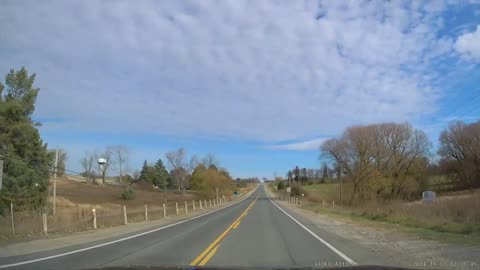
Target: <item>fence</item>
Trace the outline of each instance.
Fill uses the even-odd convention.
[[[47,214],[40,210],[24,210],[16,209],[15,205],[11,204],[10,212],[4,216],[0,216],[0,240],[17,239],[37,237],[48,234],[61,234],[123,225],[133,223],[172,218],[206,211],[213,207],[222,205],[232,200],[232,198],[222,197],[218,199],[200,200],[173,202],[157,205],[127,206],[123,205],[104,207],[89,207],[85,206],[65,207],[57,207],[55,215],[51,213]]]
[[[292,204],[297,205],[303,205],[304,197],[290,196],[281,196],[277,197],[281,200],[284,200]],[[337,204],[336,206],[335,200],[327,201],[329,200],[322,200],[322,207],[329,207],[334,208],[340,206]]]

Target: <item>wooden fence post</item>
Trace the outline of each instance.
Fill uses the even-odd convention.
[[[96,229],[97,229],[97,222],[96,213],[96,209],[94,208],[92,209],[93,221],[93,228]]]
[[[212,207],[212,205],[213,205],[211,200],[209,200],[210,204],[210,207]]]
[[[325,207],[325,200],[322,200],[322,207]]]
[[[196,201],[192,200],[193,211],[195,214],[196,211],[195,202]]]
[[[42,213],[42,222],[43,228],[43,232],[46,236],[48,234],[47,221],[47,217],[46,213]]]
[[[128,223],[127,216],[126,207],[127,206],[123,205],[123,211],[124,221],[124,225],[127,225]]]
[[[11,202],[10,204],[11,222],[13,235],[15,235],[15,229],[14,218],[13,203]]]
[[[202,206],[202,202],[203,201],[199,200],[199,204],[201,211],[203,209]]]
[[[174,203],[176,204],[176,214],[178,217],[179,213],[178,202]]]
[[[185,214],[188,214],[188,204],[186,200],[185,203]]]
[[[336,207],[335,206],[335,202],[336,201],[332,200],[332,208]]]
[[[147,204],[144,205],[145,217],[145,221],[148,221],[148,208]]]

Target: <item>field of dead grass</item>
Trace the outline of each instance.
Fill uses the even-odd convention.
[[[163,218],[163,204],[165,200],[165,192],[153,189],[148,183],[137,183],[132,185],[136,195],[134,200],[123,200],[120,196],[125,187],[108,185],[100,185],[59,178],[57,182],[57,192],[56,215],[51,214],[51,208],[47,210],[48,234],[62,234],[92,229],[92,222],[93,218],[92,209],[96,210],[98,228],[115,226],[124,224],[123,206],[126,205],[128,223],[145,221],[145,204],[148,208],[148,218],[151,220]],[[42,237],[42,210],[28,211],[16,209],[14,205],[14,217],[15,235],[12,228],[11,215],[0,217],[0,242],[28,239]],[[176,191],[168,191],[166,208],[167,216],[176,215],[176,203],[178,203],[180,216],[185,213],[185,202],[187,202],[189,211],[193,211],[193,200],[198,210],[200,199],[204,207],[204,202],[215,198],[206,198],[194,191],[187,191],[183,193]],[[230,200],[233,194],[225,194]],[[248,191],[250,187],[246,187],[244,192]]]

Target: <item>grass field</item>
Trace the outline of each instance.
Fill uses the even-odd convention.
[[[323,184],[304,185],[303,188],[306,192],[307,200],[314,202],[322,202],[323,200],[330,201],[334,200],[338,203],[340,199],[340,184],[336,183],[327,183]],[[342,192],[343,200],[346,201],[350,196],[352,188],[350,183],[346,183],[342,185]]]
[[[138,183],[131,185],[135,192],[135,198],[131,200],[123,200],[120,196],[126,187],[115,185],[100,185],[58,178],[57,185],[56,215],[51,214],[52,197],[49,198],[50,208],[47,212],[48,234],[59,234],[92,229],[92,208],[96,210],[98,228],[115,226],[124,224],[123,213],[123,205],[127,210],[128,223],[145,221],[145,204],[148,208],[148,216],[150,220],[163,218],[163,204],[165,200],[165,192],[155,189],[148,183]],[[42,222],[41,211],[27,211],[14,209],[15,236],[13,233],[10,214],[0,218],[0,242],[36,238],[42,236]],[[179,207],[179,214],[184,214],[186,201],[190,212],[193,210],[193,200],[196,206],[199,210],[201,199],[203,207],[205,207],[205,200],[212,200],[216,198],[206,198],[200,193],[193,191],[186,191],[182,193],[178,191],[168,191],[166,208],[167,216],[176,215],[176,202]],[[249,185],[246,187],[239,189],[240,193],[246,193],[254,187]],[[233,194],[219,194],[224,195],[231,200]]]
[[[303,186],[306,191],[303,207],[318,213],[323,213],[345,217],[350,219],[384,223],[385,224],[393,224],[404,227],[406,230],[414,231],[425,238],[432,238],[439,239],[443,234],[444,240],[463,242],[467,242],[476,244],[480,244],[480,198],[480,191],[468,191],[450,192],[439,196],[434,204],[425,204],[420,201],[407,202],[403,201],[376,202],[372,201],[347,207],[339,208],[339,184],[333,183],[327,183]],[[347,200],[352,188],[349,184],[343,184],[344,191],[343,196]],[[336,202],[336,207],[332,208],[331,200]],[[322,203],[324,199],[326,203],[324,207]],[[465,237],[469,237],[469,241],[465,241]]]

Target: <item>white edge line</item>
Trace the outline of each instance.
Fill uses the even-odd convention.
[[[133,235],[123,238],[104,243],[84,248],[67,252],[49,256],[10,264],[0,265],[0,269],[18,266],[28,264],[34,263],[38,262],[66,256],[77,253],[97,248],[121,242],[138,237],[158,231],[171,227],[193,220],[222,210],[237,204],[243,201],[252,196],[258,187],[258,185],[251,193],[250,195],[236,202],[216,210],[206,213],[184,220],[145,232]]]
[[[357,265],[357,263],[349,257],[333,246],[325,240],[312,231],[292,216],[289,214],[274,202],[273,201],[268,195],[266,190],[264,190],[267,197],[270,201],[275,206],[286,215],[304,229],[314,237],[321,242],[330,249],[347,262],[351,264],[353,266]]]

